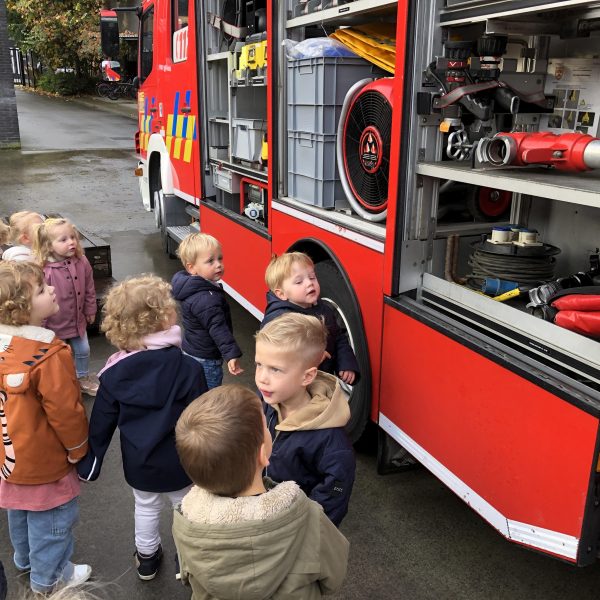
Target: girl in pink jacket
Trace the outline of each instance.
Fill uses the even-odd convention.
[[[87,325],[94,322],[97,309],[92,267],[83,253],[77,229],[71,222],[63,218],[51,218],[45,220],[37,229],[34,237],[33,252],[37,260],[43,267],[46,282],[55,288],[56,297],[60,308],[58,313],[47,319],[45,326],[55,332],[56,336],[65,341],[71,346],[74,355],[76,372],[82,392],[94,397],[98,388],[97,378],[89,372],[89,363],[90,349],[86,331]]]

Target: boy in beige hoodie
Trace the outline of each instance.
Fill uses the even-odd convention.
[[[317,502],[309,500],[294,482],[274,483],[261,475],[269,461],[272,445],[259,399],[248,389],[238,385],[216,387],[194,401],[182,414],[176,426],[176,443],[182,465],[195,484],[174,514],[173,532],[180,562],[182,580],[190,584],[193,591],[192,600],[233,599],[246,600],[261,599],[311,600],[336,592],[342,584],[347,568],[348,542],[329,520]]]

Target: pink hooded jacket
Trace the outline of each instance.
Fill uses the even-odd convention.
[[[91,265],[86,256],[69,258],[58,262],[47,262],[44,266],[44,273],[46,282],[55,288],[56,300],[60,308],[59,312],[46,320],[45,327],[54,331],[57,337],[64,340],[76,337],[81,337],[85,334],[87,325],[86,316],[95,315],[97,310],[95,290]]]

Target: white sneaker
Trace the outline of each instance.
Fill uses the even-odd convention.
[[[73,572],[70,578],[64,581],[62,587],[68,588],[69,587],[74,587],[82,584],[88,580],[91,576],[92,570],[91,566],[86,564],[74,564]]]

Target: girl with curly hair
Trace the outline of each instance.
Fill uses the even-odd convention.
[[[135,507],[135,557],[138,576],[145,581],[155,577],[162,558],[162,551],[159,530],[160,513],[166,499],[173,505],[178,504],[190,488],[191,482],[182,467],[176,452],[174,431],[177,420],[187,405],[207,390],[204,374],[193,358],[184,354],[181,349],[182,337],[177,321],[176,303],[171,294],[171,286],[156,275],[145,275],[124,280],[109,291],[103,307],[104,318],[101,327],[108,340],[120,350],[111,356],[99,374],[100,384],[90,420],[89,452],[77,467],[80,477],[88,481],[97,479],[115,428],[119,426],[124,475],[133,492]]]

